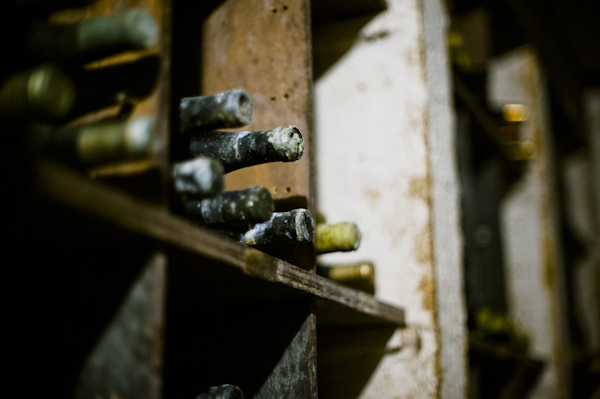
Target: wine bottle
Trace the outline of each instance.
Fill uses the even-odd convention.
[[[202,225],[215,228],[224,228],[239,225],[247,225],[258,222],[263,222],[270,219],[274,211],[274,203],[268,189],[259,186],[255,186],[243,190],[229,191],[221,193],[214,197],[197,201],[187,201],[184,205],[184,209],[185,215],[193,221]]]
[[[375,288],[375,269],[373,263],[369,262],[331,266],[317,265],[317,274],[350,287],[364,291],[371,294],[374,294]]]
[[[241,389],[237,386],[229,384],[223,384],[225,385],[216,386],[209,388],[208,392],[200,394],[196,399],[244,399],[243,393]]]
[[[156,132],[154,120],[148,117],[140,117],[129,120],[71,128],[57,128],[46,126],[36,126],[32,128],[31,143],[36,153],[58,159],[67,163],[79,166],[89,167],[121,162],[139,160],[149,158],[160,148],[160,141]]]
[[[26,121],[31,122],[36,121],[45,122],[54,121],[64,117],[71,111],[75,100],[76,91],[72,80],[54,65],[47,64],[39,66],[31,70],[19,73],[7,79],[0,88],[0,116],[4,119],[14,121]]]
[[[278,161],[287,162],[295,161],[301,158],[304,150],[304,142],[300,130],[294,126],[284,126],[271,130],[261,131],[227,132],[214,131],[192,135],[190,139],[190,152],[192,156],[208,156],[219,160],[225,168],[226,173],[242,168],[259,164]]]
[[[196,198],[200,198],[213,197],[222,191],[223,185],[224,170],[222,165],[217,160],[206,157],[197,157],[197,158],[177,163],[172,165],[172,175],[173,187],[176,193],[180,195],[185,200]]]
[[[118,15],[105,17],[66,24],[35,23],[30,28],[28,42],[29,51],[33,54],[44,59],[62,63],[77,62],[86,62],[112,55],[123,51],[148,49],[158,41],[158,28],[151,14],[146,9],[132,9]]]
[[[192,97],[183,98],[180,103],[180,130],[184,132],[193,129],[206,131],[214,129],[244,126],[251,122],[252,114],[252,110],[250,100],[246,92],[241,89],[235,89],[213,95]]]
[[[345,222],[344,223],[330,224],[317,224],[316,229],[316,237],[315,250],[317,254],[323,254],[321,253],[352,251],[358,249],[361,239],[360,231],[355,223]]]
[[[233,235],[237,240],[249,246],[259,248],[266,248],[279,247],[291,244],[295,244],[311,242],[314,234],[314,221],[310,212],[306,209],[294,209],[294,210],[283,212],[274,212],[269,220],[265,222],[255,224],[247,231],[241,234]]]

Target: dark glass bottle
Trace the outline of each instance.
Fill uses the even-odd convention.
[[[254,186],[243,190],[229,191],[223,192],[214,197],[201,200],[191,201],[187,201],[184,205],[184,213],[191,220],[199,224],[214,228],[225,228],[235,226],[246,226],[258,222],[263,222],[270,219],[274,210],[274,203],[270,194],[266,188],[258,186]]]
[[[158,28],[151,14],[146,9],[132,9],[120,14],[67,24],[35,23],[30,26],[28,40],[28,48],[32,54],[43,59],[61,63],[80,62],[88,62],[125,51],[146,49],[158,42]]]
[[[244,126],[250,123],[252,116],[252,109],[249,97],[245,91],[241,89],[235,89],[212,95],[191,97],[183,98],[180,103],[180,130],[184,132],[189,130],[204,131],[215,129]]]
[[[272,130],[260,131],[232,132],[224,132],[216,131],[197,134],[192,135],[190,139],[190,152],[192,156],[208,156],[219,160],[228,172],[242,168],[259,164],[278,161],[287,162],[295,161],[301,158],[304,150],[304,141],[299,129],[294,126],[283,126]]]
[[[223,167],[217,160],[206,157],[197,157],[197,158],[173,164],[171,169],[172,173],[173,189],[184,201],[189,199],[213,197],[222,191],[224,172]]]
[[[35,126],[31,128],[29,141],[36,154],[56,159],[74,165],[84,167],[90,167],[123,162],[147,159],[160,150],[161,143],[156,132],[154,120],[148,117],[139,117],[128,120],[70,128],[58,128],[46,126]]]
[[[265,222],[255,224],[246,232],[234,235],[237,240],[249,246],[260,248],[266,248],[281,247],[292,244],[297,244],[311,242],[313,238],[315,225],[314,220],[310,212],[306,209],[296,209],[286,212],[274,212],[269,220]]]

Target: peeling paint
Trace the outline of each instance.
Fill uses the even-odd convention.
[[[428,203],[429,203],[430,199],[430,192],[431,182],[429,176],[423,177],[414,177],[410,179],[409,184],[409,194],[410,196],[419,198]]]
[[[426,225],[422,230],[415,238],[415,253],[416,261],[422,265],[429,267],[433,267],[433,246],[432,242],[431,229],[429,225]]]
[[[424,309],[431,311],[435,311],[435,303],[434,299],[435,295],[435,287],[433,279],[431,276],[424,275],[421,279],[419,284],[418,289],[422,294],[422,305]]]
[[[381,197],[381,192],[378,190],[373,188],[369,188],[364,190],[364,195],[370,200],[375,201],[379,201]]]

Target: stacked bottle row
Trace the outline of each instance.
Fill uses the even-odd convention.
[[[260,248],[269,248],[312,241],[314,233],[314,220],[308,209],[300,208],[284,212],[275,212],[275,204],[269,191],[266,187],[254,186],[234,191],[222,191],[223,175],[238,169],[271,162],[292,162],[300,159],[304,151],[304,141],[300,130],[294,126],[282,126],[271,130],[235,132],[215,130],[220,129],[241,127],[250,123],[252,116],[251,102],[246,92],[240,88],[212,95],[183,98],[179,105],[179,118],[180,132],[186,147],[185,151],[193,159],[175,164],[173,170],[174,189],[181,201],[180,212],[195,223],[212,229],[249,246]],[[210,177],[211,183],[205,187],[219,187],[218,192],[198,190],[203,185],[199,181]]]
[[[156,56],[141,55],[133,62],[108,63],[112,66],[89,68],[89,63],[121,53],[148,49],[157,43],[159,28],[149,12],[143,9],[132,9],[121,14],[71,23],[40,22],[43,18],[32,18],[26,29],[23,59],[10,65],[29,68],[3,76],[0,88],[0,117],[2,124],[24,131],[26,149],[36,157],[53,159],[77,168],[87,170],[103,166],[151,159],[166,148],[157,133],[154,118],[146,116],[130,118],[132,111],[141,100],[151,94],[156,84],[159,62]],[[240,133],[215,131],[219,129],[244,126],[250,122],[252,114],[249,98],[243,90],[233,90],[214,95],[183,98],[179,105],[179,130],[186,139],[191,160],[171,164],[172,191],[183,201],[183,212],[197,223],[217,230],[251,246],[262,247],[277,246],[287,241],[302,242],[311,241],[314,233],[314,221],[307,209],[298,209],[287,212],[275,212],[272,198],[266,188],[250,187],[246,190],[222,193],[224,173],[260,163],[282,161],[291,163],[303,155],[304,144],[301,132],[295,126],[285,126],[265,131]],[[92,1],[43,2],[30,0],[12,0],[12,11],[33,10],[46,12],[45,18],[62,6],[88,6]],[[72,123],[80,116],[114,106],[118,108],[115,116],[92,124]]]
[[[159,66],[158,57],[140,53],[155,45],[159,37],[159,28],[151,14],[145,9],[133,9],[111,16],[69,23],[47,23],[49,14],[67,7],[82,7],[93,3],[88,0],[45,1],[39,0],[11,0],[6,8],[7,12],[19,16],[28,15],[28,23],[23,26],[23,35],[10,42],[13,47],[19,47],[14,56],[4,62],[4,73],[0,78],[0,121],[3,126],[22,131],[27,152],[37,157],[52,158],[79,168],[90,168],[110,164],[148,159],[161,150],[162,146],[156,131],[154,118],[148,117],[127,118],[137,103],[150,94],[155,87]],[[104,67],[89,67],[90,63],[125,52],[139,53],[135,62],[117,63]],[[72,123],[81,116],[114,106],[119,110],[92,124]]]
[[[132,161],[149,160],[165,149],[152,117],[129,117],[137,104],[155,89],[159,68],[158,56],[142,55],[132,62],[124,62],[98,68],[88,68],[89,63],[124,52],[145,50],[157,44],[159,28],[149,12],[143,9],[133,9],[116,15],[71,23],[40,22],[40,14],[46,16],[62,7],[88,6],[93,0],[44,1],[40,0],[12,0],[9,7],[14,12],[36,10],[36,15],[25,28],[22,59],[7,63],[7,70],[26,67],[3,76],[0,88],[0,119],[3,125],[24,131],[27,149],[37,157],[50,158],[80,169],[86,169]],[[170,168],[171,185],[176,204],[173,208],[195,223],[215,230],[249,246],[264,248],[314,242],[317,254],[357,250],[361,236],[355,223],[316,224],[308,209],[301,208],[278,213],[268,188],[255,186],[243,190],[223,192],[223,182],[226,174],[235,170],[269,162],[292,162],[300,159],[304,151],[304,139],[296,126],[281,126],[271,130],[235,132],[217,130],[245,126],[252,120],[252,109],[249,97],[244,90],[236,89],[213,95],[183,98],[179,103],[178,136],[184,140],[189,160],[173,163]],[[327,277],[355,286],[351,279],[372,281],[373,265],[361,264],[334,268],[319,266],[317,272]],[[119,109],[116,115],[92,124],[70,123],[82,115],[115,106]]]

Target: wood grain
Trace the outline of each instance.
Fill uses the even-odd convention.
[[[274,200],[293,199],[304,200],[309,210],[313,211],[313,194],[311,168],[312,146],[311,130],[312,72],[310,42],[310,0],[282,0],[230,0],[222,3],[204,22],[203,31],[201,63],[201,94],[210,94],[235,88],[244,88],[248,93],[253,107],[253,121],[242,130],[268,130],[279,126],[294,125],[300,129],[305,141],[305,151],[301,160],[291,163],[272,163],[248,168],[228,174],[226,182],[227,189],[242,189],[254,184],[269,188]]]
[[[87,358],[80,375],[78,384],[75,390],[75,398],[105,397],[106,398],[115,396],[131,398],[156,399],[162,398],[163,335],[165,314],[166,288],[166,255],[157,252],[150,259],[138,278],[132,285],[126,297],[112,320]]]
[[[191,253],[199,259],[194,272],[197,278],[204,278],[201,259],[209,259],[217,262],[225,269],[235,268],[252,280],[252,277],[269,283],[260,287],[288,298],[306,294],[317,299],[317,312],[320,324],[342,323],[353,324],[392,324],[400,326],[404,324],[404,311],[382,303],[366,293],[346,287],[283,261],[196,226],[156,205],[145,202],[106,186],[101,185],[73,172],[53,164],[43,163],[38,168],[35,191],[41,200],[50,200],[70,210],[77,219],[93,218],[101,220],[118,233],[157,241],[174,249]],[[227,281],[216,281],[215,284],[227,284]]]

